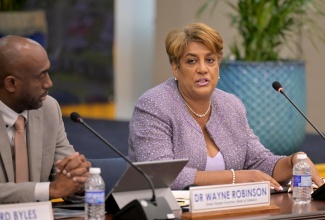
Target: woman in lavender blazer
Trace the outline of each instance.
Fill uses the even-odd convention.
[[[247,121],[245,107],[238,97],[215,88],[219,79],[219,66],[222,59],[223,42],[218,32],[202,23],[194,23],[186,26],[182,29],[172,31],[167,35],[165,43],[174,77],[144,93],[136,103],[130,125],[129,148],[129,158],[133,161],[147,161],[186,158],[190,159],[173,184],[171,189],[183,189],[191,185],[204,185],[266,181],[277,190],[283,190],[279,183],[292,179],[292,167],[297,161],[296,154],[288,156],[278,156],[273,154],[261,144],[258,137],[254,134]],[[312,167],[312,179],[319,186],[323,184],[313,163],[308,160]]]

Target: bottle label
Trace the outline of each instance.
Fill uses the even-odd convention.
[[[104,191],[98,191],[100,190],[95,191],[87,190],[85,193],[85,202],[88,204],[104,204],[105,200],[105,195]]]
[[[302,187],[311,187],[311,175],[294,175],[293,178],[293,184],[294,188],[295,186]]]

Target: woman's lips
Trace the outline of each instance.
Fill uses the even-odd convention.
[[[200,79],[196,81],[196,85],[197,84],[200,86],[204,86],[208,84],[209,82],[209,80],[207,79]]]

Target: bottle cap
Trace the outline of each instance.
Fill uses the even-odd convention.
[[[306,159],[307,157],[307,155],[305,154],[298,154],[297,157],[297,159]]]
[[[100,174],[101,172],[101,168],[95,167],[91,167],[89,170],[90,174]]]

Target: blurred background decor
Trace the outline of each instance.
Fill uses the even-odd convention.
[[[217,88],[237,95],[242,100],[246,107],[249,124],[264,145],[276,154],[288,155],[299,150],[303,143],[305,137],[306,121],[289,102],[272,88],[272,83],[279,80],[287,94],[303,112],[306,112],[306,83],[305,66],[301,42],[302,31],[308,36],[310,41],[314,42],[315,36],[325,42],[325,31],[315,23],[316,16],[324,16],[324,2],[316,0],[289,0],[285,1],[277,0],[242,0],[234,1],[228,0],[227,4],[232,9],[232,13],[228,14],[232,26],[237,29],[239,36],[230,47],[231,54],[226,56],[220,67],[221,78]],[[204,12],[216,13],[218,0],[207,0],[197,11],[199,17]]]
[[[51,63],[51,77],[55,86],[51,89],[50,94],[56,98],[60,104],[64,115],[68,115],[73,111],[77,111],[85,117],[110,119],[114,118],[114,82],[113,59],[114,23],[114,1],[100,0],[93,1],[83,0],[68,1],[64,0],[57,0],[55,1],[47,1],[45,7],[49,27],[48,34],[48,52]]]
[[[25,10],[27,0],[0,0],[0,37],[7,35],[18,35],[27,37],[32,39],[38,42],[46,48],[47,23],[45,11],[41,9]]]
[[[113,119],[115,116],[114,95],[113,52],[114,28],[114,1],[100,0],[93,1],[83,0],[68,1],[64,0],[58,0],[54,1],[46,0],[0,0],[0,37],[11,34],[27,37],[35,40],[46,48],[51,64],[50,76],[55,86],[50,90],[50,94],[57,99],[61,106],[63,115],[69,115],[71,111],[78,111],[85,116],[92,118]]]

